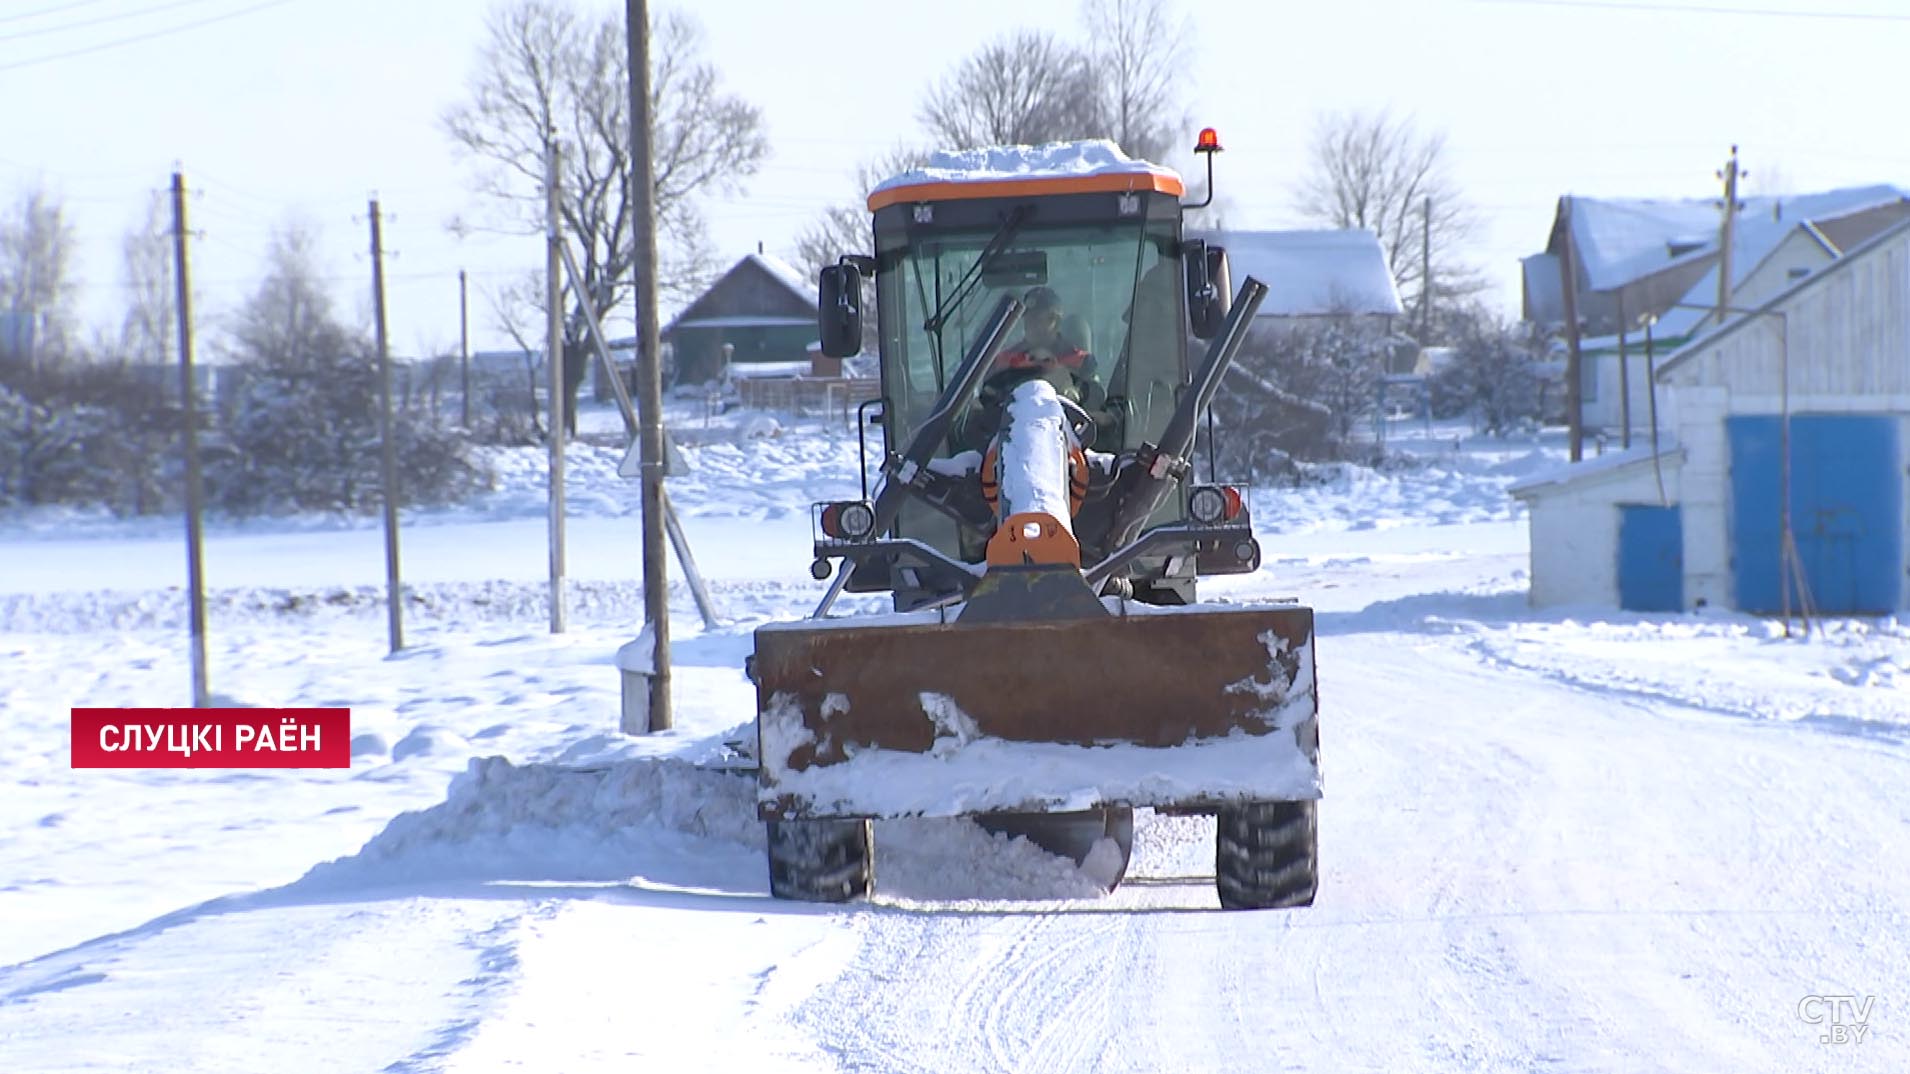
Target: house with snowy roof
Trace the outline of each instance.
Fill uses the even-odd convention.
[[[660,340],[672,356],[677,383],[696,384],[722,376],[726,359],[731,366],[758,371],[777,369],[807,373],[811,367],[810,345],[818,339],[815,285],[792,266],[773,255],[758,252],[744,256],[660,330]]]
[[[1651,364],[1718,325],[1721,211],[1716,200],[1606,199],[1568,195],[1560,199],[1545,251],[1522,259],[1524,319],[1543,326],[1559,326],[1565,321],[1562,259],[1570,252],[1576,315],[1580,321],[1582,418],[1587,429],[1624,432],[1649,427]],[[1910,215],[1910,191],[1887,184],[1792,196],[1745,196],[1735,219],[1727,305],[1738,310],[1755,307]]]
[[[1187,236],[1226,248],[1236,289],[1245,278],[1252,275],[1270,288],[1256,316],[1256,328],[1291,326],[1307,319],[1339,317],[1389,333],[1404,310],[1376,233],[1366,229],[1324,230],[1229,230],[1191,233]]]
[[[1534,477],[1511,489],[1530,508],[1531,600],[1538,606],[1583,604],[1657,613],[1715,606],[1757,613],[1888,614],[1910,608],[1910,217],[1898,207],[1895,222],[1863,242],[1845,246],[1852,231],[1793,220],[1737,278],[1739,299],[1722,325],[1702,313],[1689,321],[1690,340],[1660,353],[1651,377],[1658,422],[1634,447]]]

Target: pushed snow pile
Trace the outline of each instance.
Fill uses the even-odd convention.
[[[672,869],[670,862],[706,862],[696,879],[699,886],[768,885],[756,864],[765,837],[755,809],[756,784],[750,776],[669,758],[628,759],[587,766],[512,763],[501,757],[473,759],[442,804],[397,816],[356,855],[316,866],[295,886],[321,889],[477,880],[552,881],[619,881]],[[1105,888],[1093,876],[1023,840],[987,832],[965,818],[881,821],[876,826],[877,868],[884,897],[923,901],[1072,899],[1097,897]]]
[[[1106,883],[1095,876],[1112,873],[1110,864],[1091,856],[1089,863],[1100,872],[1093,875],[1021,838],[989,832],[967,818],[924,818],[878,821],[875,828],[875,868],[878,896],[885,901],[956,902],[984,900],[1046,900],[1099,898],[1106,892]]]
[[[1030,146],[995,146],[934,153],[922,167],[895,175],[875,187],[871,194],[894,188],[945,182],[980,182],[1116,174],[1157,175],[1179,179],[1173,170],[1128,157],[1113,141],[1103,139]]]
[[[763,836],[755,811],[755,784],[748,777],[672,759],[623,760],[584,768],[542,764],[515,765],[501,757],[475,758],[453,783],[445,803],[399,815],[355,856],[316,866],[300,883],[391,883],[459,879],[614,880],[632,876],[655,849],[658,835],[692,836],[761,847]]]

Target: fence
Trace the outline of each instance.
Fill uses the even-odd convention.
[[[739,379],[736,384],[740,405],[753,409],[785,411],[800,416],[817,415],[849,422],[854,410],[861,402],[880,397],[880,380],[873,378],[826,377],[799,377]]]

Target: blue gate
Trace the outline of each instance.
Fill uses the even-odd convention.
[[[1682,514],[1677,506],[1635,505],[1621,504],[1618,559],[1618,583],[1620,608],[1631,611],[1674,612],[1683,610]]]
[[[1827,614],[1879,614],[1899,608],[1904,567],[1903,496],[1896,418],[1886,416],[1802,415],[1791,418],[1791,523],[1812,605]],[[1767,613],[1784,608],[1780,551],[1780,420],[1779,416],[1736,416],[1726,421],[1731,453],[1732,531],[1737,605],[1742,610]],[[1794,590],[1790,602],[1794,610],[1800,605]]]

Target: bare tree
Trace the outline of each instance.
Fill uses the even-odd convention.
[[[1099,73],[1108,135],[1131,157],[1163,162],[1187,126],[1186,114],[1177,104],[1187,98],[1185,81],[1191,68],[1191,26],[1186,16],[1176,16],[1167,0],[1083,0],[1082,17],[1088,36],[1090,62]]]
[[[0,320],[9,331],[0,334],[0,358],[13,349],[26,352],[15,356],[35,366],[60,364],[69,354],[72,303],[75,287],[71,277],[75,259],[75,237],[61,201],[43,186],[32,187],[19,198],[11,212],[0,218]]]
[[[966,59],[930,91],[919,116],[940,147],[956,149],[990,145],[1029,144],[1105,136],[1109,127],[1103,111],[1100,77],[1088,55],[1046,32],[1021,29],[994,40]]]
[[[1318,119],[1311,149],[1310,170],[1299,188],[1299,208],[1310,219],[1338,228],[1369,228],[1377,234],[1396,285],[1417,315],[1427,302],[1443,303],[1474,294],[1486,286],[1476,271],[1462,263],[1459,249],[1476,228],[1476,216],[1446,168],[1444,134],[1421,134],[1409,120],[1396,119],[1385,111],[1331,113]],[[1431,280],[1424,279],[1428,231],[1430,235]],[[1430,205],[1430,227],[1425,220]]]
[[[223,349],[234,361],[239,385],[220,406],[218,449],[208,454],[207,480],[210,503],[241,513],[294,509],[362,512],[382,505],[379,364],[367,331],[341,321],[318,268],[310,233],[293,224],[274,233],[261,283],[235,313]],[[407,503],[448,503],[486,484],[489,476],[469,458],[460,438],[420,409],[400,409],[390,430],[405,479],[401,493]]]
[[[124,234],[121,245],[123,281],[127,289],[126,305],[118,346],[120,361],[154,366],[168,362],[174,349],[176,304],[170,215],[165,197],[155,191],[139,221]]]
[[[555,0],[511,0],[493,9],[469,99],[444,115],[445,129],[462,150],[488,165],[479,187],[513,230],[535,233],[544,227],[545,150],[553,136],[562,144],[564,156],[563,224],[578,245],[585,291],[601,317],[617,307],[631,293],[633,254],[626,38],[621,15],[586,16]],[[697,200],[711,193],[736,191],[757,170],[768,152],[759,108],[722,90],[716,68],[703,58],[702,31],[690,16],[671,11],[654,16],[650,52],[654,205],[666,245],[659,290],[680,297],[696,293],[707,282],[711,266]],[[565,314],[566,352],[581,354],[588,335],[582,303],[574,299]],[[585,363],[568,360],[567,415],[574,429],[575,397]]]

